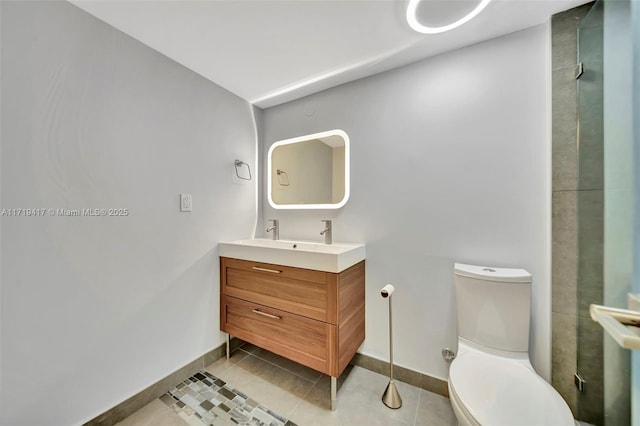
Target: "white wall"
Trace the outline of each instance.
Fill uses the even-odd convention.
[[[234,179],[233,162],[236,158],[250,163],[255,172],[255,139],[249,104],[66,2],[2,2],[2,60],[1,207],[38,209],[127,208],[128,217],[2,217],[1,265],[1,387],[0,425],[77,425],[108,409],[223,342],[219,329],[218,304],[219,290],[217,241],[249,237],[254,223],[255,185]],[[193,194],[193,213],[178,212],[180,192]]]
[[[441,378],[447,377],[447,366],[440,354],[442,347],[456,347],[456,326],[452,268],[454,262],[525,268],[533,274],[533,329],[531,353],[536,369],[549,379],[550,371],[550,133],[549,25],[543,25],[311,95],[305,98],[267,109],[263,113],[263,152],[277,140],[338,128],[346,131],[351,140],[351,198],[345,207],[337,211],[275,211],[263,200],[263,218],[280,218],[280,238],[296,238],[320,241],[321,219],[333,219],[334,241],[367,243],[366,320],[367,338],[360,352],[383,359],[388,359],[387,305],[377,291],[389,281],[398,288],[394,298],[394,359],[400,365]]]

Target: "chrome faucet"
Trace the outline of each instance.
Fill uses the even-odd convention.
[[[325,223],[325,227],[320,233],[320,235],[324,235],[324,243],[327,244],[332,244],[332,221],[330,220],[320,220]]]
[[[279,240],[279,220],[274,219],[270,219],[269,222],[272,222],[272,225],[267,228],[265,232],[269,232],[273,231],[272,238],[274,240]]]

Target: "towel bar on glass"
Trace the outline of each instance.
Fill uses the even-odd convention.
[[[593,321],[598,322],[609,335],[623,348],[634,350],[640,350],[640,311],[615,308],[592,304],[590,306],[590,315]],[[630,307],[637,308],[632,301],[638,296],[629,294],[629,303]]]

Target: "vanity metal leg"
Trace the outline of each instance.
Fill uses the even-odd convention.
[[[330,407],[331,411],[335,411],[336,410],[337,390],[337,377],[335,377],[331,376],[331,400]]]
[[[230,345],[231,335],[227,333],[226,346],[226,359],[229,360],[230,358]]]

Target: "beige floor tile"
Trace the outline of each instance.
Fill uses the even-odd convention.
[[[314,382],[323,374],[286,358],[260,348],[255,348],[255,350],[251,352],[254,356],[276,365],[290,372],[308,380]]]
[[[290,420],[300,426],[337,426],[341,424],[342,416],[342,410],[333,412],[326,408],[317,406],[319,405],[302,400],[290,414],[289,419]]]
[[[420,389],[420,396],[416,418],[415,425],[434,426],[443,426],[448,425],[455,426],[457,423],[452,407],[448,398]]]
[[[173,410],[158,399],[156,399],[117,424],[116,426],[185,426],[188,424],[176,414]]]
[[[236,365],[228,365],[218,369],[218,365],[211,368],[207,368],[207,370],[217,377],[221,379],[232,387],[236,388],[244,393],[248,391],[246,386],[256,379],[256,376],[243,369],[236,368]]]
[[[236,367],[274,384],[279,387],[290,391],[301,397],[305,395],[315,382],[315,380],[308,380],[269,362],[252,355],[250,355],[238,363]]]
[[[402,382],[395,381],[403,402],[400,409],[391,409],[385,406],[381,400],[383,394],[389,381],[388,377],[379,374],[356,366],[350,366],[339,379],[338,386],[336,410],[346,416],[343,412],[347,411],[351,412],[349,416],[357,415],[355,410],[361,414],[380,416],[387,419],[392,419],[394,424],[413,424],[416,414],[420,389]],[[329,410],[330,404],[330,376],[322,376],[306,397],[305,401],[325,410]]]
[[[241,347],[241,349],[245,351],[245,352],[252,353],[260,349],[260,348],[250,343],[246,342],[244,342]]]
[[[339,404],[336,411],[332,412],[327,408],[320,407],[307,401],[302,401],[291,414],[288,418],[300,426],[359,426],[363,425],[372,426],[408,426],[414,424],[411,422],[405,422],[378,410],[373,410],[371,405],[362,403],[347,403]]]
[[[227,360],[225,356],[221,358],[209,365],[205,367],[205,370],[216,376],[223,371],[238,363],[240,361],[249,355],[249,353],[241,349],[237,349],[231,353],[229,360]]]
[[[288,417],[293,410],[303,398],[296,395],[296,393],[274,385],[273,383],[257,378],[246,388],[246,395],[282,416]]]
[[[215,375],[233,387],[279,414],[286,417],[298,404],[301,399],[306,395],[313,386],[313,382],[307,380],[265,361],[250,355],[230,367],[216,371],[210,371]]]

